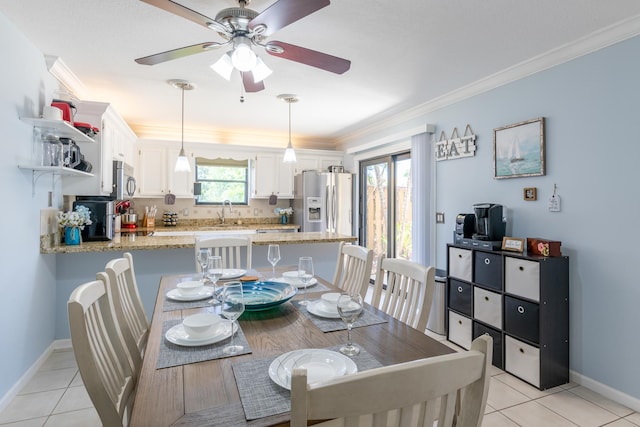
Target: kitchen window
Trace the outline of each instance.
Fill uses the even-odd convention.
[[[200,194],[196,196],[196,205],[211,205],[222,204],[223,201],[229,200],[233,204],[248,205],[248,182],[249,178],[248,165],[248,160],[220,159],[222,158],[212,159],[196,157],[195,180],[200,187]]]

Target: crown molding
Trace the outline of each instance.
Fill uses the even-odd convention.
[[[77,99],[87,99],[88,91],[86,87],[81,81],[65,63],[60,57],[49,55],[44,55],[46,64],[49,72]]]
[[[374,125],[366,126],[348,133],[336,139],[336,145],[340,147],[346,147],[353,144],[347,151],[357,151],[357,144],[364,139],[377,133],[440,109],[548,69],[613,45],[636,36],[640,35],[640,15],[635,15],[610,26],[600,29],[588,35],[507,68],[412,108],[394,115],[384,120],[376,121]]]

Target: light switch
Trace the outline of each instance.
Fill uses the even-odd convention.
[[[445,223],[445,217],[444,212],[436,212],[436,223]]]

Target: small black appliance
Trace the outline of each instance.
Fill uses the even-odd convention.
[[[473,205],[475,216],[475,232],[472,237],[476,240],[495,241],[502,241],[505,234],[505,229],[506,225],[503,219],[503,205],[487,203]]]
[[[115,214],[114,202],[107,197],[93,196],[77,196],[73,204],[73,209],[80,205],[87,207],[90,212],[90,218],[93,224],[85,226],[81,233],[84,241],[105,241],[112,240],[114,236],[114,222]]]
[[[456,220],[454,242],[459,244],[462,238],[471,238],[475,230],[475,215],[468,213],[461,213],[456,216]]]

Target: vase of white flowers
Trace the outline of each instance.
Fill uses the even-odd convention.
[[[274,213],[281,216],[281,224],[288,224],[289,220],[289,216],[293,214],[293,210],[290,206],[289,208],[275,208]]]
[[[81,205],[76,207],[75,211],[58,212],[57,217],[57,221],[60,228],[64,228],[64,243],[68,245],[79,245],[81,242],[81,235],[80,230],[83,230],[86,225],[91,225],[92,223],[90,216],[90,210],[86,207]]]

